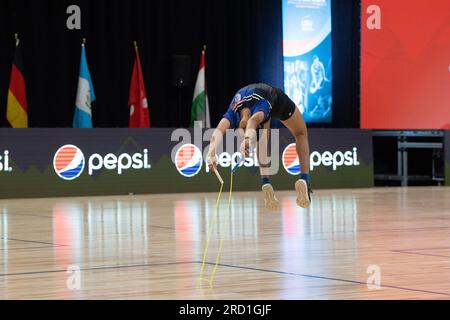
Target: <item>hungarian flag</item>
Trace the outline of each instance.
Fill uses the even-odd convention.
[[[150,120],[147,97],[145,88],[143,75],[139,52],[137,45],[135,45],[136,59],[134,64],[131,82],[130,91],[129,101],[130,113],[130,128],[150,128]]]
[[[195,122],[202,122],[204,128],[211,128],[210,114],[209,109],[209,103],[207,93],[205,65],[206,55],[205,50],[203,50],[202,53],[200,66],[197,80],[194,93],[191,116],[191,127],[194,127]]]
[[[7,118],[9,122],[13,128],[28,128],[27,100],[26,97],[26,86],[24,77],[23,73],[22,56],[21,51],[19,46],[20,42],[16,36],[16,46],[13,65],[12,66],[11,76],[8,94],[7,103]]]

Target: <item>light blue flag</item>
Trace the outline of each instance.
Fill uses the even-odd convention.
[[[75,113],[73,123],[73,128],[93,128],[92,119],[92,103],[96,100],[93,86],[87,62],[85,46],[83,43],[81,54],[80,71],[79,80],[77,93]]]

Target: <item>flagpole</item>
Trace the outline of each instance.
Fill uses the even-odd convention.
[[[205,98],[204,102],[205,108],[205,121],[204,125],[207,130],[210,125],[210,114],[208,102],[208,94],[206,76],[206,58],[207,46],[206,43],[203,47],[203,51],[205,62],[204,68],[205,78]]]
[[[136,68],[138,68],[137,64],[138,60],[138,43],[139,42],[135,41],[132,43],[134,44],[135,52],[135,64]],[[141,89],[141,85],[140,81],[138,81],[138,86],[140,92]],[[140,57],[139,58],[140,60]]]

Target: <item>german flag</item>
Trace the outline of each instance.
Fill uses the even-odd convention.
[[[7,118],[9,122],[13,128],[28,128],[28,120],[27,107],[26,90],[25,79],[23,73],[22,56],[21,51],[19,46],[20,42],[16,35],[16,46],[13,65],[12,66],[11,76],[8,94],[7,105]]]

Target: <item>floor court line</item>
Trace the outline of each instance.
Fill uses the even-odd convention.
[[[52,216],[42,215],[30,214],[12,213],[11,212],[5,213],[1,212],[0,215],[5,215],[10,216],[8,215],[17,216],[24,216],[28,217],[43,218],[51,219],[55,218]]]
[[[7,215],[26,216],[38,218],[42,218],[53,219],[56,217],[52,216],[44,216],[28,214],[10,213],[0,213],[0,215]],[[147,226],[150,228],[154,228],[172,230],[176,230],[176,228],[172,227],[160,226],[151,225]],[[77,217],[64,217],[71,220],[84,220],[82,219],[77,219]],[[104,222],[101,220],[95,220],[94,218],[94,221],[99,222]]]
[[[225,264],[219,264],[219,266],[224,267],[238,269],[254,271],[284,275],[302,277],[316,279],[334,281],[354,284],[367,286],[366,282],[338,278],[334,278],[325,276],[313,275],[303,274],[273,270],[256,268],[250,267],[240,266]],[[386,288],[395,289],[413,292],[429,293],[430,294],[446,296],[450,296],[450,293],[440,292],[410,288],[403,287],[390,285],[382,285],[381,288]],[[207,262],[206,265],[215,265],[215,263]]]
[[[253,271],[278,274],[282,275],[293,276],[315,279],[340,282],[366,286],[368,283],[355,280],[351,280],[324,276],[304,274],[274,270],[242,266],[239,266],[221,263],[219,266],[228,268]],[[193,261],[189,262],[178,262],[168,263],[146,264],[132,265],[112,266],[108,266],[88,268],[83,268],[79,271],[89,271],[110,270],[136,268],[144,268],[173,265],[194,264],[203,264],[199,261]],[[383,285],[380,287],[385,288],[396,289],[405,291],[425,293],[444,296],[450,296],[450,293],[441,292],[396,286],[392,285]],[[26,276],[29,275],[38,275],[56,273],[66,273],[68,270],[48,270],[46,271],[26,272],[20,273],[0,274],[0,277]],[[206,262],[206,265],[214,266],[216,263]]]
[[[48,216],[44,215],[44,216],[28,214],[12,213],[0,213],[0,215],[7,215],[26,216],[38,218],[42,218],[53,219],[56,217],[52,216]],[[150,228],[154,228],[172,230],[176,230],[176,228],[172,227],[160,226],[151,225],[147,226]],[[77,217],[72,217],[68,216],[64,218],[66,218],[70,220],[84,220],[82,219],[77,219]],[[101,220],[95,220],[94,218],[94,221],[99,222],[104,222]]]
[[[0,251],[13,251],[26,250],[30,250],[47,249],[52,249],[61,247],[62,246],[51,245],[47,245],[49,246],[35,247],[23,247],[15,248],[1,249],[0,247]]]
[[[431,248],[425,248],[413,249],[409,249],[393,250],[396,251],[400,252],[407,251],[411,252],[414,251],[421,251],[438,250],[449,250],[450,248],[450,247],[433,247]]]
[[[441,255],[433,254],[423,253],[408,251],[398,250],[400,251],[394,251],[392,252],[398,253],[414,255],[424,256],[437,257],[449,259],[450,257],[450,256]]]
[[[18,239],[2,237],[1,240],[12,241],[20,242],[31,243],[42,244],[57,247],[64,247],[68,245],[66,245],[53,243],[41,241],[28,240]]]
[[[80,268],[80,271],[89,271],[110,270],[125,269],[136,268],[140,268],[164,266],[176,265],[191,264],[196,264],[199,262],[194,262],[177,262],[165,263],[147,264],[129,265],[109,266],[105,266],[89,268]],[[36,275],[56,273],[65,273],[68,271],[65,269],[58,270],[50,270],[42,271],[28,272],[16,273],[4,274],[0,274],[0,277],[10,277],[15,276],[32,275]],[[76,266],[76,263],[71,264]]]

